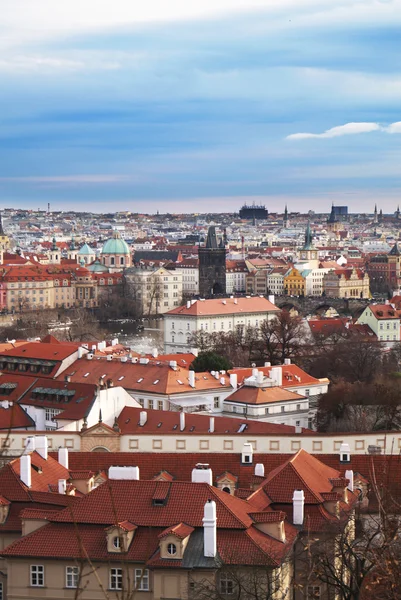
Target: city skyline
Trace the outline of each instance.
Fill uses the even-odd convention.
[[[401,16],[401,0],[326,1],[285,2],[228,0],[198,3],[171,2],[168,6],[154,0],[139,8],[121,0],[114,3],[112,16],[103,4],[72,2],[63,7],[41,0],[34,5],[22,0],[9,5],[2,16],[0,75],[2,79],[0,151],[0,206],[45,208],[49,201],[55,210],[171,212],[238,211],[244,201],[265,203],[269,211],[306,211],[329,212],[332,203],[348,205],[350,212],[373,212],[375,202],[385,212],[394,212],[400,200],[401,83],[397,45]]]

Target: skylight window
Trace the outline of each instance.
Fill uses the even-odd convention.
[[[137,383],[141,383],[142,382],[144,378],[141,378],[137,380]]]
[[[123,380],[125,376],[122,376],[118,378],[118,382],[119,381]]]
[[[241,433],[247,428],[247,424],[241,424],[240,428],[239,428],[237,433]]]
[[[158,379],[157,379],[153,382],[153,386],[154,385],[158,384],[160,380]]]
[[[183,385],[183,382],[182,381],[178,379],[177,381],[179,385]]]
[[[90,373],[88,371],[85,375],[84,373],[84,377],[88,377]]]

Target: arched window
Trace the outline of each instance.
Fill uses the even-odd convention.
[[[171,543],[169,543],[167,547],[167,551],[169,555],[174,556],[177,552],[177,548],[175,544]]]

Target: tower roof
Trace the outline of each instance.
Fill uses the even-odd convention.
[[[6,235],[3,228],[2,219],[2,215],[0,211],[0,236],[4,236]]]
[[[304,250],[309,250],[313,248],[312,239],[312,235],[310,227],[310,223],[308,220],[308,222],[305,234],[305,239]]]
[[[215,226],[210,226],[208,230],[208,233],[206,243],[206,248],[211,248],[216,249],[218,248],[217,239],[215,228]]]
[[[398,245],[398,243],[395,243],[391,250],[390,249],[389,255],[394,256],[400,256],[401,254]]]

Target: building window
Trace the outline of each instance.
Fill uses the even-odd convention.
[[[177,548],[175,544],[171,543],[169,543],[167,547],[167,551],[169,555],[174,556],[175,556],[177,552]]]
[[[66,569],[66,587],[69,588],[77,588],[78,586],[79,574],[79,568],[75,566],[67,566]]]
[[[217,409],[220,407],[220,401],[219,397],[214,397],[214,408]]]
[[[120,541],[120,537],[116,536],[113,539],[113,544],[114,548],[119,549],[120,549],[121,545]]]
[[[151,410],[153,410],[154,406],[154,402],[153,400],[149,400],[148,403],[148,408]]]
[[[138,439],[130,439],[129,442],[129,449],[138,449],[139,447],[139,443]]]
[[[234,582],[228,575],[224,574],[223,573],[220,577],[220,593],[223,595],[230,595],[234,594]]]
[[[121,590],[122,588],[122,569],[120,568],[111,568],[110,571],[110,589],[113,590]]]
[[[30,570],[30,582],[31,586],[40,587],[44,586],[44,566],[40,565],[31,565]]]
[[[163,400],[159,400],[158,403],[158,410],[163,410]]]
[[[149,570],[147,569],[135,569],[135,589],[139,591],[149,591]]]
[[[186,440],[176,440],[176,449],[179,450],[185,450],[186,448]]]

